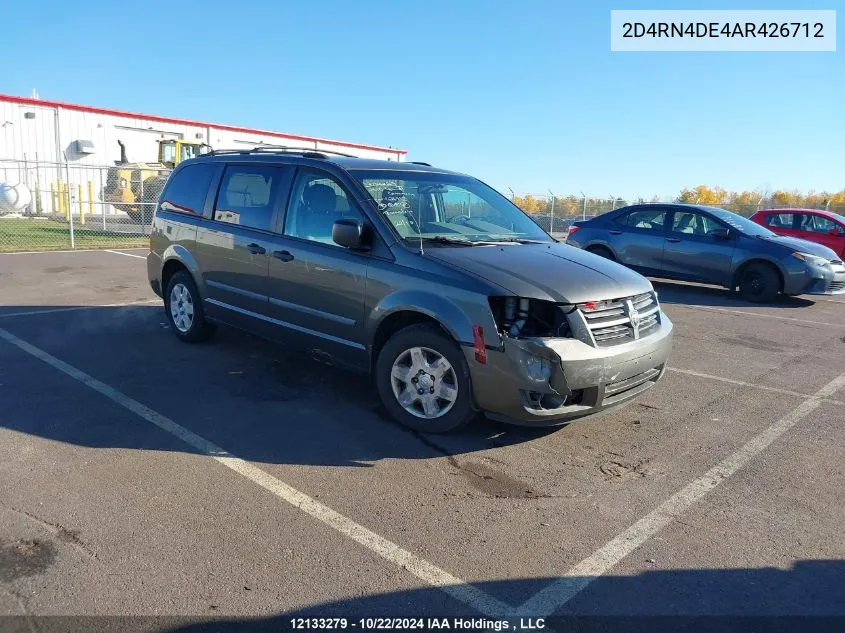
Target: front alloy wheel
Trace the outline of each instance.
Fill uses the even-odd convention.
[[[393,334],[379,350],[374,369],[374,380],[381,402],[391,417],[404,426],[421,432],[440,433],[451,431],[469,422],[475,415],[472,404],[472,389],[469,368],[464,352],[442,328],[433,323],[418,323],[407,327]]]
[[[449,412],[456,402],[458,395],[458,387],[454,369],[446,358],[434,350],[424,347],[412,347],[397,357],[393,364],[391,375],[391,384],[394,395],[405,411],[420,418],[433,419],[439,418]]]

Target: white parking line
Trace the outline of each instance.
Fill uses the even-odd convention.
[[[748,315],[756,317],[796,322],[821,325],[830,327],[845,328],[845,324],[841,323],[832,323],[773,315],[744,311],[712,307],[696,306],[677,304],[667,304],[673,307],[705,311],[744,315]]]
[[[0,337],[65,374],[89,387],[145,420],[166,431],[305,513],[429,584],[442,590],[453,598],[491,617],[500,617],[513,610],[510,606],[406,550],[274,477],[250,463],[229,453],[220,447],[95,378],[0,328]]]
[[[106,249],[68,249],[64,250],[54,250],[32,251],[20,251],[0,253],[0,256],[5,255],[23,255],[46,254],[69,253],[79,253],[100,252],[104,252]],[[121,250],[149,250],[148,247],[132,247]]]
[[[110,250],[106,249],[104,252],[135,258],[146,259],[146,255],[139,255],[127,253],[115,250]]]
[[[727,378],[674,367],[667,367],[668,371],[679,373],[705,379],[717,381],[735,385],[767,391],[775,393],[808,399],[817,398],[814,395],[757,384]],[[825,402],[841,405],[845,405],[845,401],[828,398],[824,398]]]
[[[565,605],[594,581],[607,572],[652,537],[689,509],[692,505],[729,478],[821,405],[823,401],[845,386],[845,374],[841,374],[782,418],[756,436],[703,475],[683,488],[655,509],[572,568],[560,578],[530,598],[519,607],[519,614],[534,617],[547,617]]]
[[[801,298],[815,302],[821,301],[831,303],[845,304],[845,300],[831,299],[819,296],[813,295],[801,296]]]
[[[161,302],[161,299],[154,299],[138,302],[121,303],[85,306],[76,306],[61,308],[55,308],[36,310],[7,313],[0,313],[0,319],[5,318],[28,316],[86,310],[100,308],[125,307],[139,306],[148,305]]]

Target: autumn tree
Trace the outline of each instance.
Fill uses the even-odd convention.
[[[780,190],[775,190],[770,197],[769,205],[775,208],[798,208],[804,205],[801,203],[803,202],[801,194],[795,191],[791,192]]]
[[[711,188],[705,185],[700,185],[692,189],[684,188],[678,197],[678,201],[682,203],[708,205],[717,205],[722,203],[727,200],[728,196],[727,192],[723,189],[719,187]]]

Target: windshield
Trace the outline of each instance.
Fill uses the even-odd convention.
[[[707,207],[708,211],[731,227],[749,236],[774,237],[776,234],[763,226],[759,225],[744,217],[726,210],[719,208]]]
[[[350,170],[353,176],[361,182],[372,198],[379,210],[404,240],[428,239],[443,242],[468,243],[522,241],[522,240],[552,242],[551,238],[521,210],[499,193],[475,179],[466,176],[381,170],[368,171]]]
[[[184,144],[182,147],[182,160],[186,160],[209,153],[210,147],[205,144]]]

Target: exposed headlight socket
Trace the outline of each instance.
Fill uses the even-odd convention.
[[[533,356],[528,358],[525,363],[526,373],[530,379],[536,382],[547,382],[551,375],[551,361],[547,359]]]

